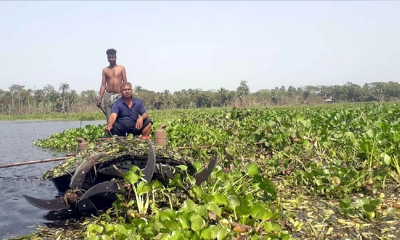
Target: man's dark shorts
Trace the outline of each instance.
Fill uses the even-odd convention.
[[[138,136],[142,134],[142,130],[149,124],[153,124],[152,120],[148,118],[146,118],[143,123],[142,129],[136,129],[135,126],[136,123],[134,122],[133,121],[128,124],[123,124],[123,122],[115,122],[112,129],[111,130],[112,135],[122,136],[126,136],[130,134],[133,134],[134,136]]]

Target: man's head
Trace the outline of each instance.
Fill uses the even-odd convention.
[[[117,51],[114,49],[108,49],[106,52],[108,60],[110,64],[111,65],[115,65],[116,63],[116,57],[117,59],[116,55]]]
[[[132,86],[130,82],[125,82],[120,85],[120,89],[121,91],[122,97],[127,98],[132,96]]]

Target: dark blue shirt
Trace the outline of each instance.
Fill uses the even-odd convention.
[[[118,122],[124,125],[128,125],[132,126],[131,124],[136,122],[140,114],[141,115],[142,115],[147,112],[142,101],[136,98],[132,97],[132,108],[129,108],[127,104],[125,102],[123,98],[119,98],[112,106],[111,111],[111,113],[115,113],[117,114],[117,118],[116,122]]]

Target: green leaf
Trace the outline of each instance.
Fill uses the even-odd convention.
[[[132,171],[128,171],[124,176],[124,180],[132,185],[133,185],[139,181],[140,177],[140,176]]]
[[[394,133],[393,133],[392,137],[395,142],[396,142],[400,141],[400,133],[396,132]]]
[[[216,214],[217,216],[221,217],[222,212],[221,208],[219,208],[217,204],[213,202],[209,202],[207,205],[207,209],[212,212]]]
[[[214,233],[212,229],[210,228],[206,228],[202,230],[200,236],[201,239],[214,239]]]
[[[206,206],[202,205],[197,205],[195,211],[197,213],[201,216],[206,217],[207,211],[207,210]]]
[[[237,195],[229,195],[228,198],[229,203],[232,207],[234,209],[238,206],[240,205],[240,201]]]
[[[162,183],[156,180],[151,182],[151,187],[154,189],[162,189],[163,186]]]
[[[224,189],[228,192],[230,192],[233,188],[232,183],[230,181],[226,181],[224,184]]]
[[[273,219],[274,220],[279,218],[280,217],[279,214],[277,214],[273,212],[269,209],[266,209],[263,214],[262,216],[261,214],[261,220]]]
[[[189,229],[190,227],[189,216],[181,214],[178,216],[178,220],[181,225],[182,229]]]
[[[379,199],[374,199],[369,201],[369,205],[370,205],[376,208],[381,202],[381,200]]]
[[[106,224],[105,228],[106,232],[108,232],[114,230],[114,225],[112,224]]]
[[[275,222],[265,222],[264,225],[264,230],[267,232],[272,232],[279,231],[283,228],[280,226],[281,225]]]
[[[228,235],[229,233],[227,229],[223,228],[222,228],[220,229],[219,229],[216,236],[217,238],[217,240],[221,240],[225,239]]]
[[[164,227],[164,226],[161,222],[157,221],[154,223],[154,229],[158,232],[160,232]]]
[[[387,154],[385,153],[381,153],[380,157],[381,161],[383,164],[390,165],[391,161],[391,157]]]
[[[186,171],[188,168],[186,165],[180,165],[176,166],[176,167],[182,170]]]
[[[245,216],[249,216],[251,214],[252,208],[248,206],[243,206],[243,205],[241,206],[237,206],[235,209],[235,210],[238,215]]]
[[[368,153],[372,152],[372,144],[368,141],[363,141],[365,142],[361,142],[360,147],[363,152]]]
[[[250,163],[247,167],[247,175],[251,177],[256,176],[254,175],[259,175],[259,169],[257,164],[255,163]]]
[[[151,189],[151,188],[148,183],[144,182],[146,181],[143,181],[139,182],[139,183],[137,187],[137,194],[140,195],[144,194],[145,193],[149,193]]]
[[[339,203],[340,208],[346,208],[350,207],[351,201],[351,199],[347,197],[343,198],[340,202],[340,205]]]
[[[366,133],[369,138],[374,138],[376,136],[377,132],[375,128],[370,128],[372,129],[369,129]]]
[[[343,134],[351,139],[355,139],[355,137],[354,133],[350,132],[345,132],[345,134]]]
[[[260,204],[258,204],[254,205],[251,209],[251,216],[254,218],[261,219],[261,218],[263,215],[266,209],[266,207]]]
[[[184,230],[178,228],[178,229],[175,230],[171,233],[171,237],[167,239],[170,240],[176,240],[174,239],[178,240],[182,239],[183,231]]]
[[[159,216],[161,221],[168,220],[174,220],[176,216],[175,212],[173,211],[175,210],[170,209],[166,209],[166,210],[159,212]]]
[[[363,209],[367,212],[374,212],[376,208],[376,206],[369,204],[365,204],[364,206],[363,204]]]
[[[166,220],[162,222],[164,226],[168,228],[170,230],[168,231],[173,231],[177,229],[180,226],[176,220],[175,219],[173,220]]]
[[[217,177],[219,181],[224,182],[226,181],[226,174],[221,170],[220,170],[216,172],[216,177]]]
[[[217,192],[213,194],[213,195],[215,199],[215,203],[218,205],[225,205],[226,207],[227,203],[227,196],[221,194],[220,192]]]
[[[213,195],[209,194],[203,194],[203,199],[205,203],[211,202],[215,202],[215,199]]]
[[[188,200],[185,200],[183,204],[183,208],[186,209],[186,212],[194,212],[196,208],[196,204],[190,199],[186,199]]]
[[[277,197],[276,189],[273,182],[269,179],[264,177],[258,176],[256,176],[255,179],[256,180],[259,182],[259,185],[262,190],[264,190],[264,196],[271,199],[276,199]]]
[[[129,134],[127,137],[127,140],[132,140],[133,138],[133,134]]]
[[[91,224],[88,226],[88,230],[89,232],[93,232],[93,231],[97,233],[102,233],[104,228],[102,226],[95,224]]]
[[[226,147],[225,149],[227,153],[231,156],[234,156],[235,151],[233,147]]]
[[[197,214],[193,214],[190,218],[191,224],[191,229],[196,232],[200,230],[205,226],[205,222],[203,218]]]

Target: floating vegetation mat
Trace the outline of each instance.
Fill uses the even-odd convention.
[[[44,239],[126,239],[130,237],[137,239],[330,239],[400,239],[400,104],[364,104],[256,109],[214,109],[174,111],[172,116],[161,111],[151,116],[155,123],[168,122],[168,145],[188,149],[181,151],[174,150],[170,153],[156,153],[179,159],[208,161],[211,148],[218,154],[219,163],[208,180],[199,186],[181,184],[181,178],[177,178],[164,188],[158,188],[155,195],[149,192],[149,206],[155,205],[143,215],[137,214],[137,201],[131,202],[127,201],[101,216],[67,221],[67,227],[44,227],[31,238]],[[80,161],[96,152],[118,149],[113,157],[128,151],[146,155],[148,146],[145,140],[141,151],[134,143],[120,144],[96,149],[99,145],[111,143],[92,143],[88,149],[76,157]],[[153,189],[155,182],[149,186],[140,182],[140,191],[136,192],[140,203],[146,202],[147,196],[140,198],[144,190]],[[160,192],[168,208],[150,200]],[[59,171],[65,173],[77,167],[62,166]],[[127,146],[134,148],[126,150]]]
[[[349,198],[352,204],[345,206],[341,200],[333,198],[328,199],[324,197],[310,195],[304,188],[291,186],[289,182],[283,178],[277,178],[275,180],[282,209],[282,218],[280,221],[284,227],[290,230],[296,239],[400,239],[400,221],[399,217],[400,209],[400,198],[399,193],[394,184],[387,185],[386,190],[376,194],[382,197],[374,212],[375,216],[372,218],[364,205],[367,196],[361,193],[351,194]]]

